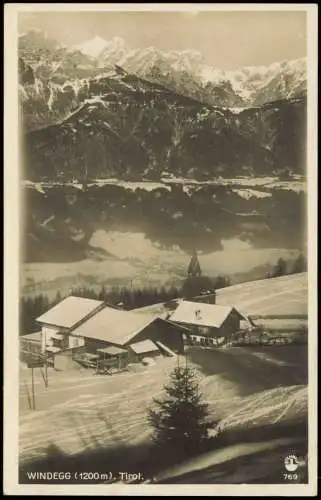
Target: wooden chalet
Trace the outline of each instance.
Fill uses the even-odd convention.
[[[105,306],[104,302],[80,297],[69,296],[53,307],[36,319],[41,328],[41,348],[42,352],[56,353],[84,345],[83,339],[73,335],[72,331],[83,322]]]
[[[243,314],[234,307],[230,306],[225,306],[187,301],[183,300],[170,317],[170,321],[174,323],[183,325],[189,329],[191,333],[191,337],[193,341],[203,344],[210,344],[218,345],[231,339],[233,335],[240,331],[241,325],[241,320],[248,320]]]
[[[116,307],[107,305],[101,301],[71,296],[69,296],[36,319],[42,329],[36,334],[23,336],[21,343],[21,351],[29,352],[37,350],[43,356],[52,358],[56,369],[66,369],[74,366],[81,361],[84,365],[98,368],[102,366],[121,369],[129,363],[139,361],[145,357],[152,358],[162,355],[174,355],[184,352],[184,342],[183,335],[190,334],[184,327],[161,318],[147,312],[125,311]]]
[[[161,355],[174,355],[184,352],[184,343],[183,336],[184,328],[149,314],[144,314],[116,309],[106,306],[73,330],[72,335],[82,339],[82,346],[74,350],[74,358],[79,360],[91,356],[94,363],[100,366],[121,368],[130,362],[141,361],[143,357],[153,357]]]

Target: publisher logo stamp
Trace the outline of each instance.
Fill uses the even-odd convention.
[[[285,469],[289,472],[294,472],[298,469],[299,465],[299,461],[297,457],[294,455],[290,455],[286,457],[285,456],[284,463]]]

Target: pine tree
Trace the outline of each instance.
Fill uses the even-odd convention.
[[[274,269],[273,276],[274,277],[278,277],[282,276],[287,275],[287,263],[285,259],[281,258],[279,258]]]
[[[98,300],[100,300],[105,301],[107,297],[107,293],[104,285],[102,285],[100,291],[98,295]]]
[[[182,295],[188,299],[199,295],[204,292],[208,290],[213,290],[213,282],[209,277],[205,276],[189,276],[184,282],[182,288]]]
[[[231,285],[231,281],[229,277],[227,276],[218,276],[215,281],[214,287],[216,288],[214,289],[219,289],[227,287]]]
[[[194,371],[187,367],[176,367],[170,375],[170,383],[164,387],[166,396],[161,400],[155,398],[149,412],[149,421],[154,429],[154,434],[153,438],[156,445],[174,452],[191,454],[199,450],[208,438],[208,431],[215,424],[208,417],[208,406],[201,401],[201,396]]]
[[[292,271],[293,274],[298,273],[306,272],[307,270],[307,262],[305,256],[302,254],[301,253],[295,261],[294,260]]]

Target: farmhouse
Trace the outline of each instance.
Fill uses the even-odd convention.
[[[22,344],[22,351],[32,352],[36,349],[41,353],[52,357],[56,368],[63,369],[74,366],[80,361],[86,359],[87,366],[98,366],[103,365],[120,369],[130,362],[141,361],[146,357],[154,358],[162,354],[171,355],[184,352],[184,334],[189,336],[189,331],[184,327],[147,313],[141,314],[134,312],[122,310],[116,307],[110,306],[101,301],[70,296],[36,319],[41,327],[41,331],[37,332],[37,340],[34,335],[23,336]],[[37,341],[37,346],[32,345]]]
[[[79,347],[84,344],[83,339],[76,337],[71,334],[72,330],[105,306],[104,302],[95,300],[73,296],[69,296],[40,316],[35,320],[41,325],[41,348],[42,352],[55,353],[71,348]]]
[[[126,358],[127,362],[139,360],[147,355],[149,357],[159,353],[168,354],[168,350],[172,355],[184,352],[183,328],[150,314],[141,314],[134,312],[116,309],[106,306],[72,330],[72,335],[77,338],[81,339],[81,345],[82,349],[78,350],[96,355],[100,358],[114,358],[114,363],[121,364],[120,358]],[[164,344],[165,348],[161,348]]]
[[[192,340],[205,344],[218,344],[231,338],[233,334],[240,330],[242,320],[248,319],[234,307],[200,303],[188,301],[181,301],[177,308],[170,317],[171,322],[184,325],[191,330]]]

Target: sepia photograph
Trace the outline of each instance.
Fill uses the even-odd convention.
[[[7,4],[5,51],[5,270],[8,292],[5,307],[5,400],[9,400],[5,415],[5,476],[10,491],[38,494],[96,494],[164,494],[223,495],[233,485],[239,495],[291,492],[290,496],[316,494],[316,372],[317,368],[316,281],[317,108],[317,7],[313,5],[274,5],[172,4],[95,5],[85,4]]]

